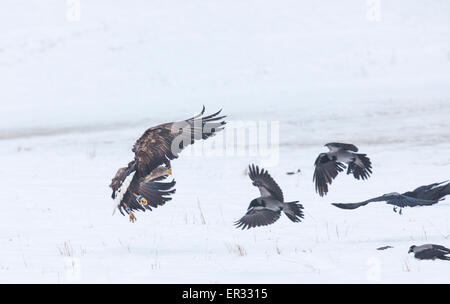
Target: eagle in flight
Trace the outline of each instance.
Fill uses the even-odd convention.
[[[174,193],[175,180],[168,182],[162,182],[172,173],[170,161],[177,158],[183,149],[197,140],[209,138],[224,129],[226,123],[223,119],[227,116],[219,116],[222,110],[204,117],[205,107],[203,106],[202,112],[191,118],[181,121],[161,124],[147,129],[144,133],[135,143],[132,149],[135,155],[133,160],[125,167],[119,169],[110,184],[114,201],[114,211],[118,208],[122,215],[128,214],[132,223],[137,219],[132,211],[144,211],[161,206],[171,199],[170,195]]]

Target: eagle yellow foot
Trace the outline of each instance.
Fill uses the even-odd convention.
[[[142,206],[147,206],[148,205],[148,201],[144,198],[141,198],[139,202]]]
[[[144,207],[148,205],[148,202],[143,196],[139,195],[140,196],[136,195],[134,196],[136,196],[136,200],[140,205]]]
[[[172,175],[172,169],[168,169],[167,172],[169,175]]]
[[[129,212],[130,222],[134,223],[137,219],[133,212]]]

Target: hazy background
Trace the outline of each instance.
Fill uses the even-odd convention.
[[[267,113],[269,118],[285,120],[287,114],[300,121],[307,119],[317,112],[335,115],[352,112],[356,115],[369,112],[373,103],[382,108],[394,105],[415,104],[425,99],[433,106],[450,103],[450,1],[368,1],[364,0],[332,1],[209,1],[106,1],[99,0],[79,1],[79,16],[75,1],[3,0],[0,11],[0,137],[32,128],[51,128],[130,124],[180,118],[198,111],[203,103],[211,110],[222,107],[236,118],[259,117]]]
[[[295,1],[199,0],[192,1],[20,0],[1,0],[0,5],[0,207],[0,282],[251,283],[321,283],[366,282],[449,283],[450,263],[443,261],[418,261],[408,256],[408,246],[432,242],[450,247],[450,199],[429,207],[404,209],[402,217],[382,202],[351,211],[334,208],[331,203],[360,201],[389,192],[406,192],[419,186],[450,179],[450,1],[350,0]],[[283,190],[287,200],[299,200],[305,208],[305,219],[296,225],[283,216],[276,224],[247,231],[236,230],[232,223],[243,215],[250,201],[259,195],[244,172],[249,163],[258,163],[260,158],[247,155],[214,157],[192,156],[185,151],[172,164],[177,191],[171,202],[151,212],[137,213],[138,222],[132,224],[118,213],[111,217],[113,203],[108,186],[117,169],[132,160],[131,146],[145,129],[158,123],[187,118],[199,111],[204,103],[209,113],[223,107],[228,121],[280,121],[279,163],[267,169]],[[312,181],[314,161],[325,143],[334,141],[352,142],[373,160],[373,177],[363,182],[341,173],[323,199],[315,193]],[[301,169],[301,174],[288,176],[285,172]],[[389,245],[395,247],[382,252],[375,248]]]

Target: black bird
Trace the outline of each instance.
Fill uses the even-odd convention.
[[[424,245],[418,246],[414,245],[410,247],[408,253],[414,253],[414,257],[421,260],[433,260],[437,259],[446,260],[450,261],[450,249],[440,245],[430,244],[426,244]]]
[[[394,205],[393,211],[397,213],[397,207],[400,207],[399,214],[402,214],[402,208],[406,207],[427,206],[435,204],[442,200],[445,196],[450,194],[450,183],[446,182],[436,183],[419,187],[412,191],[406,192],[402,194],[396,193],[385,194],[381,196],[357,203],[333,203],[334,206],[344,209],[355,209],[373,202],[378,202],[385,201],[387,204]]]
[[[260,170],[258,166],[252,165],[249,168],[249,178],[253,181],[253,185],[259,188],[261,196],[251,201],[246,214],[239,220],[235,222],[237,228],[247,229],[259,226],[264,226],[275,223],[280,217],[282,210],[292,222],[300,222],[303,217],[303,206],[296,201],[292,202],[284,202],[282,190],[265,169]]]
[[[315,161],[315,169],[313,177],[313,182],[315,182],[315,187],[320,196],[326,195],[328,191],[328,187],[340,172],[344,171],[345,167],[344,163],[347,164],[347,174],[352,174],[357,179],[365,179],[369,178],[372,171],[371,160],[364,154],[358,154],[358,148],[352,144],[338,143],[329,143],[325,145],[330,151],[326,153],[321,153]]]
[[[435,183],[419,187],[414,190],[409,192],[405,192],[404,195],[415,198],[429,200],[439,200],[443,199],[446,195],[450,195],[450,182],[448,181],[443,181],[445,182]]]
[[[377,248],[377,250],[381,251],[384,250],[390,249],[394,247],[387,245],[389,246],[385,246]]]

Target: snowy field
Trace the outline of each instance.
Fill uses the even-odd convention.
[[[418,261],[406,253],[412,244],[435,243],[450,247],[450,197],[431,207],[405,208],[400,216],[389,205],[376,203],[354,210],[339,210],[330,203],[360,201],[392,191],[405,192],[419,186],[450,179],[450,1],[380,1],[379,15],[372,16],[372,1],[277,1],[276,8],[267,1],[124,1],[80,0],[80,12],[63,1],[3,1],[0,5],[0,171],[2,183],[0,217],[0,283],[398,283],[450,283],[450,263],[445,261]],[[244,172],[248,164],[264,162],[264,157],[247,155],[192,155],[188,150],[172,163],[177,191],[172,201],[152,212],[136,213],[136,224],[117,213],[112,217],[113,204],[108,186],[117,169],[132,160],[131,146],[145,129],[156,124],[189,117],[201,110],[203,103],[209,113],[222,107],[230,122],[279,122],[279,160],[267,169],[282,188],[287,201],[299,200],[305,208],[305,221],[294,224],[283,215],[274,225],[241,232],[231,225],[244,214],[250,201],[260,195]],[[373,160],[373,176],[365,182],[344,175],[337,177],[325,198],[316,195],[312,181],[314,160],[330,141],[352,142]],[[299,175],[288,176],[286,171],[303,170]],[[389,245],[395,247],[381,252],[375,248]]]

